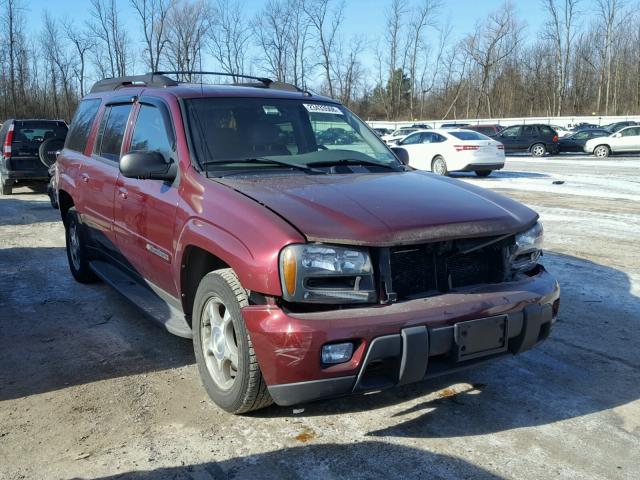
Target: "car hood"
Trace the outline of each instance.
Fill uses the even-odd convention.
[[[534,211],[517,202],[488,190],[459,181],[423,172],[411,172],[376,174],[308,175],[300,174],[218,178],[214,180],[253,199],[276,213],[300,231],[308,240],[360,245],[385,246],[447,240],[457,238],[482,237],[514,233],[532,225],[539,217]]]

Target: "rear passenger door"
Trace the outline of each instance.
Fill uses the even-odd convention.
[[[119,159],[121,154],[124,135],[132,109],[132,103],[110,103],[105,106],[91,156],[86,159],[80,170],[80,183],[82,191],[82,219],[87,226],[92,240],[100,248],[110,253],[117,253],[115,238],[113,228],[115,187],[119,172]]]
[[[117,181],[115,203],[115,225],[118,247],[135,273],[177,299],[178,295],[177,288],[173,281],[172,266],[175,259],[173,255],[173,237],[178,197],[179,175],[174,182],[155,180],[138,180],[120,175]],[[163,100],[143,97],[140,101],[133,126],[128,152],[156,151],[162,154],[167,163],[174,163],[177,169],[176,138],[169,110]]]

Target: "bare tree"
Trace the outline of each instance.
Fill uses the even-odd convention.
[[[289,2],[285,0],[268,0],[265,6],[256,16],[253,23],[256,34],[256,41],[261,53],[266,71],[278,81],[287,81],[288,69],[288,64],[291,55],[290,46],[292,23],[292,18],[288,13]]]
[[[550,18],[546,25],[544,37],[550,40],[553,45],[556,69],[555,90],[555,105],[554,114],[561,115],[563,111],[568,87],[568,74],[570,63],[570,57],[576,33],[576,21],[580,0],[542,0],[545,11],[549,12]]]
[[[220,65],[223,71],[234,75],[245,73],[245,62],[247,58],[252,36],[252,31],[247,21],[243,16],[244,6],[241,2],[226,0],[217,0],[214,18],[208,36],[208,43],[211,55]],[[234,82],[237,77],[233,76]]]
[[[87,57],[90,50],[95,48],[95,43],[90,33],[85,30],[78,28],[73,22],[67,21],[63,23],[66,37],[70,42],[76,58],[76,63],[72,66],[73,70],[73,74],[77,82],[79,90],[80,97],[85,96],[85,89],[87,62]]]
[[[480,73],[480,79],[479,95],[476,103],[475,116],[479,116],[482,98],[486,99],[487,113],[490,117],[493,115],[490,91],[490,80],[495,71],[510,55],[514,53],[520,42],[520,34],[521,28],[516,19],[512,4],[507,2],[502,8],[495,12],[491,13],[487,19],[477,25],[475,33],[467,37],[465,44],[465,48],[479,69]]]
[[[317,0],[303,2],[303,8],[310,22],[312,34],[321,53],[321,60],[319,63],[323,70],[329,96],[334,97],[335,93],[331,72],[334,59],[333,51],[337,41],[337,37],[340,26],[343,20],[344,4],[343,0],[332,9],[333,0]]]
[[[158,71],[163,52],[168,40],[166,35],[167,25],[167,19],[172,4],[172,0],[130,0],[130,4],[138,15],[141,25],[145,43],[146,64],[151,71]]]
[[[116,0],[91,0],[91,6],[90,13],[92,18],[87,25],[94,34],[97,46],[100,50],[94,52],[97,65],[103,76],[122,76],[126,75],[129,64],[128,45],[128,36],[121,22]],[[106,55],[108,62],[105,66],[104,59]]]
[[[604,101],[605,105],[604,110],[605,115],[609,115],[609,104],[611,85],[612,51],[612,47],[614,43],[614,35],[622,20],[621,14],[624,4],[624,0],[596,0],[598,16],[600,20],[599,27],[599,36],[598,49],[600,53],[600,73],[598,81],[597,111],[601,112],[603,90],[604,88]]]
[[[422,4],[416,9],[412,13],[408,26],[408,34],[407,45],[409,52],[409,75],[411,83],[411,92],[409,110],[410,108],[410,117],[414,119],[416,94],[418,93],[419,83],[417,77],[418,62],[419,54],[425,47],[424,33],[427,27],[435,25],[432,17],[437,9],[440,5],[437,0],[423,0]]]
[[[188,2],[183,0],[175,2],[168,15],[167,34],[169,40],[167,44],[167,60],[174,69],[187,72],[199,70],[202,63],[202,51],[206,37],[211,25],[211,12],[207,3],[203,0]],[[189,73],[179,75],[180,80],[194,81],[195,77]]]

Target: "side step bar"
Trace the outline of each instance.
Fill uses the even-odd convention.
[[[162,325],[172,334],[186,338],[192,338],[192,332],[182,311],[173,306],[148,286],[134,280],[133,278],[107,262],[95,260],[90,262],[90,268],[100,279],[111,286],[154,320]]]

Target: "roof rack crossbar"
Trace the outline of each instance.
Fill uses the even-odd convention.
[[[158,75],[151,73],[152,74],[125,76],[104,79],[95,83],[92,87],[90,93],[102,92],[115,90],[122,87],[131,86],[163,87],[174,86],[178,85],[178,82],[164,75]]]
[[[262,83],[267,87],[273,83],[273,80],[265,77],[260,77],[241,74],[234,74],[225,72],[203,71],[158,71],[154,72],[151,72],[150,75],[164,75],[162,76],[171,75],[211,75],[226,76],[236,78],[242,78],[247,79],[256,80]]]

